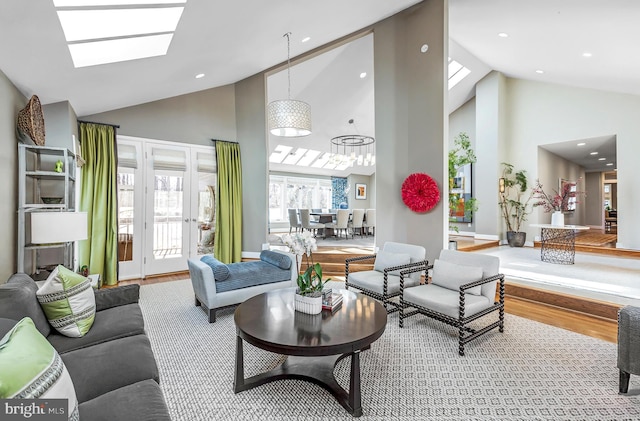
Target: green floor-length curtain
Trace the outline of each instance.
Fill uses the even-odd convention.
[[[216,234],[214,246],[214,254],[217,259],[225,263],[241,262],[242,244],[242,170],[239,144],[230,142],[216,141],[217,177],[216,225]]]
[[[100,274],[104,285],[116,285],[118,281],[117,268],[117,221],[117,162],[115,130],[113,126],[82,122],[79,126],[81,149],[81,154],[85,162],[81,172],[80,210],[88,213],[88,239],[79,243],[79,266],[87,265],[91,274]]]

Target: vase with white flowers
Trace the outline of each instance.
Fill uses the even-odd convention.
[[[319,314],[322,310],[322,290],[325,283],[331,279],[322,280],[323,275],[321,265],[312,261],[312,252],[317,250],[316,239],[308,232],[292,234],[284,234],[282,238],[284,244],[288,246],[291,253],[295,254],[298,262],[298,269],[300,268],[303,256],[306,256],[307,269],[302,273],[298,270],[297,285],[298,286],[295,296],[295,310],[309,314]]]

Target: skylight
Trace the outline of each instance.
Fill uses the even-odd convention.
[[[172,38],[173,34],[166,34],[141,37],[133,37],[86,43],[70,44],[68,45],[74,65],[76,68],[144,58],[165,55]]]
[[[53,0],[55,6],[62,9],[57,12],[75,67],[82,67],[166,55],[184,8],[175,4],[184,4],[188,0]]]
[[[457,84],[468,75],[469,75],[471,71],[458,62],[449,58],[448,71],[448,88],[449,90]]]

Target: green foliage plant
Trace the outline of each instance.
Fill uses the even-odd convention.
[[[504,186],[503,191],[499,193],[499,203],[502,216],[506,224],[508,231],[521,232],[522,222],[525,222],[527,217],[533,210],[529,205],[534,193],[530,192],[527,196],[528,184],[527,174],[525,170],[515,171],[513,165],[506,163],[502,163],[503,168],[502,175]]]
[[[301,295],[310,296],[316,296],[320,294],[324,286],[330,279],[330,277],[323,281],[322,277],[323,277],[322,269],[320,263],[316,263],[308,266],[304,273],[298,275],[297,282],[298,288],[297,292]]]
[[[454,139],[454,147],[449,150],[448,157],[449,194],[449,214],[452,215],[457,208],[459,198],[458,194],[452,193],[455,178],[460,168],[468,164],[476,163],[477,159],[474,151],[471,146],[471,142],[466,132],[460,132]],[[471,198],[464,202],[464,210],[465,216],[470,216],[478,210],[477,202],[477,198]],[[459,232],[458,227],[450,224],[450,230]],[[454,218],[450,216],[450,222],[455,222]]]

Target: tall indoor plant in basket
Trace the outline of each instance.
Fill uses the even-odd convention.
[[[502,163],[503,168],[502,175],[499,181],[499,202],[501,213],[507,228],[507,241],[511,247],[522,247],[526,240],[526,232],[520,230],[525,219],[532,211],[529,203],[533,196],[532,191],[527,195],[528,185],[527,175],[525,170],[515,171],[513,165],[506,163]]]

